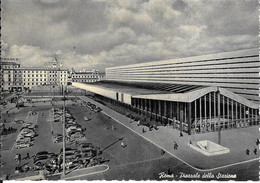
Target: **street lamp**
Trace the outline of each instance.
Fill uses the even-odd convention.
[[[65,93],[63,90],[63,96],[62,100],[64,101],[63,104],[63,175],[65,178],[65,172],[66,174],[65,169],[65,150],[66,142],[65,127],[65,120],[66,122],[65,115],[65,104],[66,106],[65,102],[66,100]],[[63,89],[64,91],[64,88]]]

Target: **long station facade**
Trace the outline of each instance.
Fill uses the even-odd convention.
[[[94,84],[90,84],[74,82],[74,86],[87,90],[101,96],[109,98],[135,109],[142,115],[152,120],[171,124],[173,127],[190,134],[207,132],[244,127],[255,125],[259,125],[259,63],[259,53],[258,49],[243,50],[191,57],[144,63],[122,66],[106,68],[106,81],[102,81]]]

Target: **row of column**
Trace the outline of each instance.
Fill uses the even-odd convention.
[[[148,117],[152,120],[156,120],[162,122],[169,123],[175,125],[179,127],[181,131],[183,130],[189,133],[193,130],[198,132],[205,131],[216,131],[220,126],[222,129],[229,128],[242,127],[247,124],[252,125],[259,124],[259,118],[258,109],[253,109],[239,103],[222,95],[218,92],[212,92],[196,100],[191,103],[188,103],[169,101],[152,100],[148,99],[132,98],[132,104],[137,110],[140,115],[144,115]]]
[[[141,115],[145,115],[151,119],[149,120],[154,120],[159,121],[163,123],[169,123],[175,125],[177,125],[181,131],[185,131],[189,133],[190,133],[191,125],[191,103],[185,103],[169,101],[152,100],[148,99],[133,98],[132,101],[132,106],[133,106],[138,109],[138,113]]]

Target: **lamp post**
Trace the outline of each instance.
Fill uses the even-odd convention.
[[[66,122],[65,117],[65,104],[66,106],[65,102],[66,98],[65,96],[65,92],[63,90],[63,102],[64,100],[63,105],[63,175],[65,178],[65,172],[66,174],[65,169],[65,150],[66,142],[65,127],[65,120]]]

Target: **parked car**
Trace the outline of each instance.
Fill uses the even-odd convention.
[[[65,155],[67,161],[71,160],[75,160],[79,158],[80,156],[79,152],[78,154],[76,150],[76,152],[67,152],[66,150]],[[59,156],[60,159],[63,159],[63,154],[62,152]]]
[[[89,163],[89,161],[77,160],[73,160],[75,161],[68,162],[66,165],[66,169],[73,169],[77,167],[80,168],[87,167],[88,163]]]
[[[49,159],[53,159],[52,160],[57,158],[57,155],[53,153],[50,153],[46,151],[41,151],[37,153],[34,157],[34,162],[38,161],[36,160],[43,156],[45,157],[46,155]]]
[[[16,143],[14,145],[16,149],[25,148],[32,146],[32,143],[28,142],[20,141],[16,141]]]
[[[91,119],[85,116],[84,119],[85,121],[89,121]]]
[[[63,137],[62,134],[55,134],[53,137],[53,142],[56,143],[62,142]]]
[[[101,157],[97,158],[95,158],[91,159],[90,164],[90,166],[94,166],[99,165],[105,162],[106,161],[105,158]]]
[[[71,133],[70,136],[71,139],[78,139],[84,137],[84,135],[83,134],[79,132],[74,132],[76,133]]]
[[[103,110],[99,107],[98,107],[93,110],[93,111],[97,113]]]
[[[43,155],[38,157],[34,160],[34,164],[40,166],[42,166],[48,163],[55,163],[56,161],[56,157],[52,156],[54,157],[51,157],[47,155]]]
[[[23,124],[24,122],[24,121],[20,119],[16,119],[14,122],[17,124]]]
[[[76,126],[71,126],[66,129],[66,132],[69,133],[73,131],[78,131],[82,132],[83,131],[81,127],[77,125],[78,126],[74,125]]]
[[[74,148],[67,147],[66,149],[65,147],[65,152],[71,152],[76,153],[77,151],[77,149],[72,149]],[[63,148],[61,148],[60,153],[60,154],[63,153]]]
[[[18,141],[25,142],[26,143],[34,141],[33,140],[33,138],[25,136],[21,136]]]

